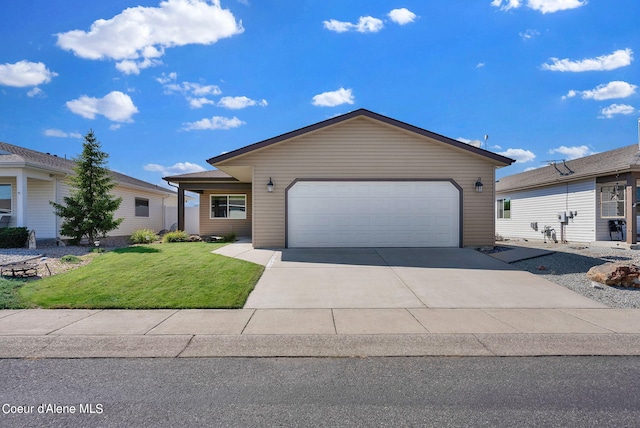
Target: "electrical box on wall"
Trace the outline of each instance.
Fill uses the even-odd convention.
[[[557,217],[560,223],[564,223],[567,222],[567,213],[565,212],[559,212],[557,215]]]

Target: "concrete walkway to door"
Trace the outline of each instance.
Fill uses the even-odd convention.
[[[370,309],[389,308],[602,308],[606,306],[528,272],[516,270],[508,264],[469,248],[346,248],[310,249],[253,250],[249,244],[235,244],[220,249],[217,253],[248,259],[269,258],[265,271],[244,307],[253,309],[300,308],[366,308]]]

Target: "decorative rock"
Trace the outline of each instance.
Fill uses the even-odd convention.
[[[31,249],[36,249],[37,247],[37,242],[35,232],[35,230],[31,230],[29,233],[28,240],[28,248]]]
[[[636,265],[628,263],[614,262],[616,263],[607,263],[590,268],[587,274],[589,280],[611,286],[617,286],[633,288],[640,288],[640,267]]]

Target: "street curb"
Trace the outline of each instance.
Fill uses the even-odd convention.
[[[107,336],[0,336],[0,359],[77,358],[190,358],[223,357],[414,357],[422,356],[470,357],[591,356],[640,356],[640,334],[430,334],[334,335],[143,335]]]

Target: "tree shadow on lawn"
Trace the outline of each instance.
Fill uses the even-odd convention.
[[[159,253],[160,251],[159,249],[153,248],[146,246],[132,246],[130,247],[126,247],[113,250],[112,252],[119,254],[138,253],[136,254],[153,253]]]

